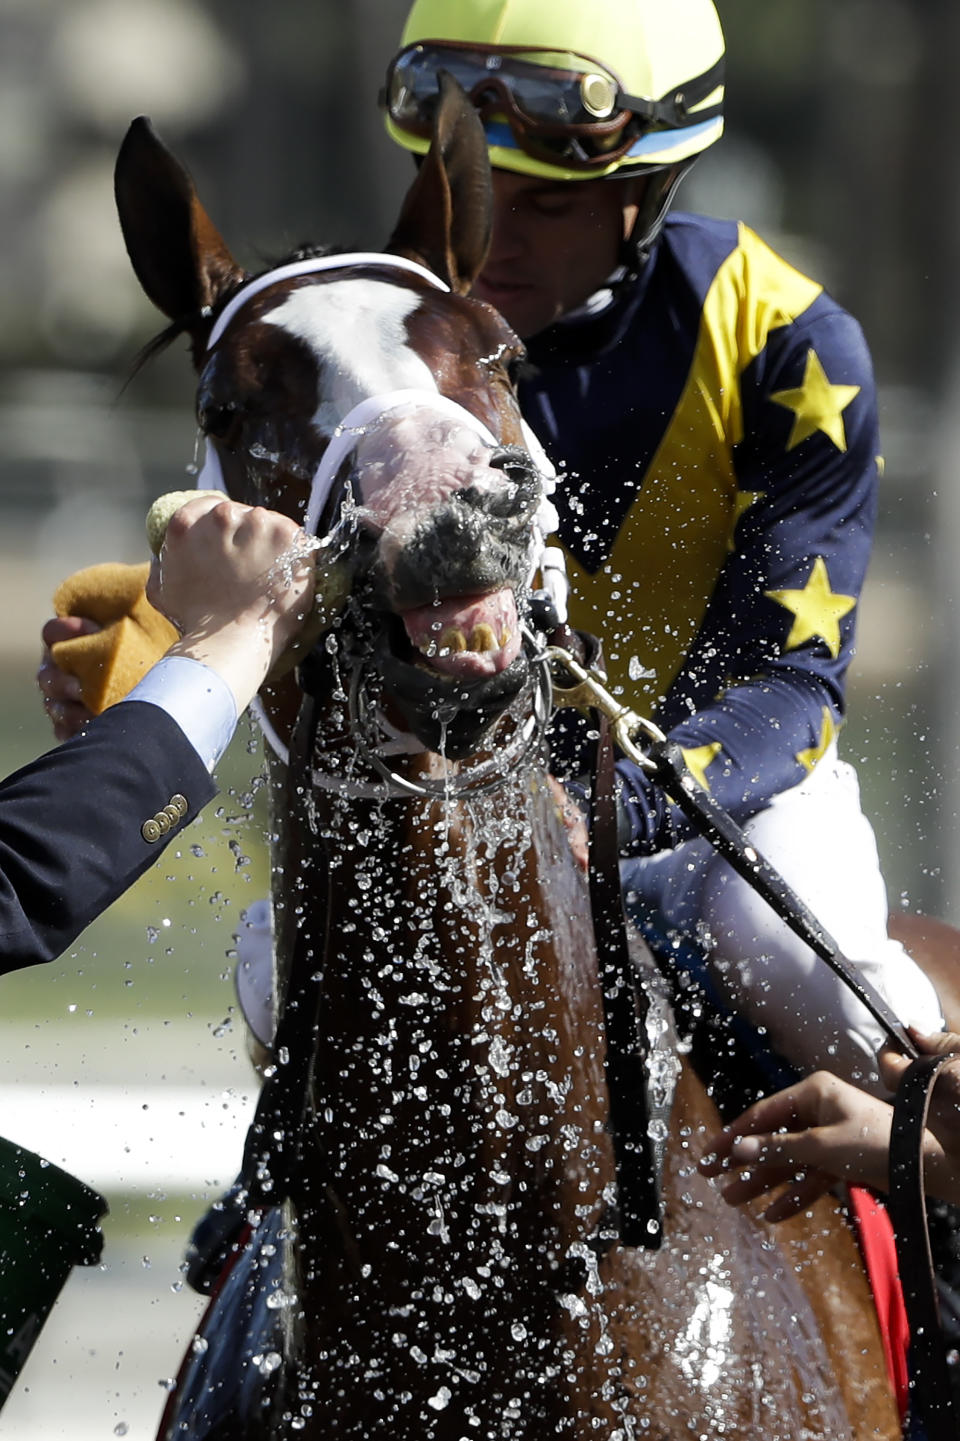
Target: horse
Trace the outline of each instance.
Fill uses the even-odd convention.
[[[160,1428],[163,1441],[295,1437],[434,1441],[736,1437],[740,1441],[891,1441],[901,1434],[868,1285],[840,1204],[825,1197],[804,1217],[769,1230],[751,1212],[729,1208],[695,1166],[703,1138],[719,1124],[707,1087],[677,1044],[660,1076],[675,1082],[663,1161],[663,1240],[658,1250],[622,1244],[601,987],[586,878],[573,853],[543,746],[546,700],[531,577],[546,513],[542,469],[518,411],[510,375],[523,350],[502,318],[468,295],[490,239],[490,176],[483,134],[471,105],[451,81],[438,103],[432,141],[383,253],[298,258],[252,280],[230,255],[185,170],[142,119],[131,126],[117,160],[116,196],[128,254],[146,294],[190,342],[210,476],[237,500],[274,506],[318,529],[324,615],[315,649],[263,694],[265,724],[285,759],[271,761],[274,899],[282,1018],[269,1073],[298,1076],[305,1105],[269,1112],[252,1149],[251,1227],[192,1342]],[[633,935],[636,972],[655,990],[656,968]],[[669,1035],[669,1013],[656,997],[646,1027]],[[294,1058],[286,1035],[310,1048]]]

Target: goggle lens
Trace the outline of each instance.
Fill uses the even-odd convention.
[[[388,74],[386,101],[390,116],[400,128],[421,136],[429,135],[433,111],[438,95],[438,70],[445,70],[455,78],[485,116],[500,114],[506,118],[516,143],[530,155],[584,169],[607,162],[613,151],[626,151],[638,131],[630,111],[617,108],[621,88],[616,78],[586,59],[581,70],[566,70],[537,64],[511,55],[447,46],[410,46],[395,59]],[[629,124],[629,140],[623,139]]]

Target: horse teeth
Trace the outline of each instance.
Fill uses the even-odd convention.
[[[441,633],[439,640],[439,654],[464,652],[468,648],[466,638],[461,629],[454,627],[449,627]]]
[[[492,627],[489,623],[483,622],[475,625],[470,638],[470,650],[477,653],[496,651],[499,647]]]

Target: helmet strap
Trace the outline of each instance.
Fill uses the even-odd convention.
[[[630,232],[624,239],[621,250],[621,260],[626,269],[625,279],[636,275],[643,267],[660,232],[678,189],[697,157],[692,157],[676,165],[649,172],[637,177],[648,181],[638,208],[638,212]]]

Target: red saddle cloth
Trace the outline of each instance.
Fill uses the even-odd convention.
[[[890,1380],[896,1397],[902,1424],[906,1418],[908,1406],[908,1362],[909,1330],[904,1300],[898,1270],[894,1232],[886,1207],[871,1190],[851,1185],[848,1189],[850,1212],[874,1297]]]

